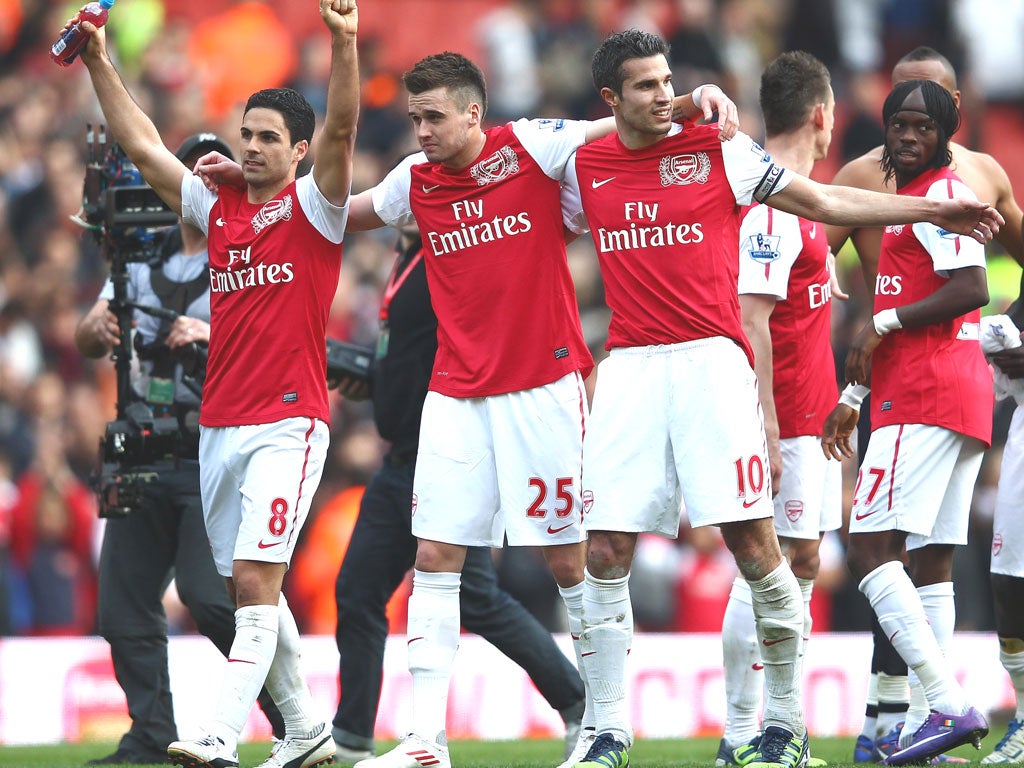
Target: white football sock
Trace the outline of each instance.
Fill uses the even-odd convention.
[[[872,715],[867,713],[872,712],[878,712],[878,691],[879,673],[871,672],[869,676],[868,686],[865,704],[866,708],[865,716],[862,726],[861,735],[873,740],[877,738],[876,733],[878,729],[878,715]]]
[[[276,652],[279,623],[279,610],[277,605],[253,605],[237,609],[235,613],[235,637],[230,650],[213,720],[208,732],[224,740],[229,751],[236,750],[239,735],[264,683]]]
[[[907,675],[890,675],[880,671],[877,675],[877,694],[878,710],[876,739],[887,736],[899,723],[906,721],[910,697],[909,681]]]
[[[311,717],[313,706],[311,695],[300,669],[300,635],[293,615],[283,594],[279,601],[279,626],[276,653],[268,672],[265,684],[268,691],[281,712],[287,736],[305,738],[323,721],[314,721]]]
[[[628,747],[633,743],[633,733],[626,707],[625,692],[625,662],[633,640],[633,617],[628,587],[629,575],[619,579],[604,580],[593,577],[585,568],[584,579],[581,649],[587,673],[591,680],[597,733],[610,733]]]
[[[999,657],[1002,665],[1009,675],[1011,682],[1016,694],[1016,710],[1014,719],[1024,721],[1024,647],[1014,652],[1008,649],[1021,647],[1021,640],[1016,638],[1000,638],[1000,650]]]
[[[813,593],[814,579],[797,578],[797,582],[800,588],[804,611],[803,616],[803,634],[800,653],[798,677],[802,680],[802,665],[807,645],[810,639],[813,625],[813,619],[811,614],[810,605]]]
[[[725,727],[723,737],[727,745],[736,747],[746,743],[758,733],[764,683],[764,667],[760,654],[749,584],[741,577],[737,577],[732,586],[723,619],[722,632],[725,689],[727,706]]]
[[[412,732],[440,745],[447,744],[445,726],[448,695],[452,667],[458,645],[460,628],[460,611],[459,598],[461,574],[446,572],[436,573],[414,570],[413,589],[409,599],[407,627],[408,641],[408,666],[413,678]]]
[[[903,717],[904,725],[899,738],[899,749],[905,749],[913,743],[913,736],[917,730],[927,719],[930,713],[930,707],[923,688],[915,672],[911,668],[908,675],[908,680],[910,695],[909,706]]]
[[[592,692],[581,650],[582,620],[584,581],[570,588],[558,587],[559,593],[566,607],[568,627],[576,658],[578,670],[584,686],[585,700],[585,709],[580,726],[584,729],[594,729],[596,724]]]
[[[764,665],[766,697],[763,722],[764,727],[772,725],[783,727],[802,738],[806,732],[802,714],[798,658],[801,653],[804,623],[804,607],[798,583],[790,568],[788,561],[783,558],[778,567],[762,579],[749,582],[760,644],[759,648]]]
[[[920,597],[901,563],[897,561],[890,561],[880,566],[864,577],[859,586],[860,590],[868,599],[886,635],[907,664],[918,675],[931,709],[952,714],[959,714],[966,710],[966,700],[962,690],[956,681],[928,622]]]

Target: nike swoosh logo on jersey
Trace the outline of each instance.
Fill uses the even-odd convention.
[[[262,540],[260,540],[257,545],[259,549],[264,549],[276,546],[282,542],[274,542],[266,543]]]
[[[429,187],[425,185],[422,185],[422,191],[425,193],[429,193],[437,189],[442,185],[439,184],[435,185]]]
[[[592,179],[592,188],[595,189],[599,188],[608,183],[617,177],[610,177],[610,178],[599,181],[595,179]]]
[[[224,220],[220,217],[218,217],[215,222],[216,226],[221,227],[225,226],[224,225]]]
[[[550,534],[556,534],[567,529],[573,525],[572,520],[570,522],[560,527],[555,528],[549,524],[547,531]]]
[[[816,235],[816,225],[812,225],[809,231],[809,236],[811,240],[815,239]]]
[[[751,501],[744,500],[742,504],[744,509],[750,508],[756,504],[761,501],[762,497],[758,496],[758,497]]]
[[[878,510],[873,510],[866,513],[855,513],[855,519],[858,521],[862,520],[874,514]]]

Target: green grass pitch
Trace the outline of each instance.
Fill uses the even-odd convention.
[[[521,741],[457,741],[450,745],[454,768],[555,768],[561,761],[562,742],[554,740],[525,740]],[[632,768],[709,768],[713,765],[718,742],[716,738],[682,739],[639,739],[630,752]],[[107,741],[67,745],[56,745],[21,747],[0,746],[0,766],[15,768],[78,768],[90,759],[111,753],[115,745]],[[826,760],[834,768],[852,768],[853,738],[811,738],[812,754]],[[1005,730],[1005,724],[992,723],[992,731],[983,744],[981,752],[969,746],[961,747],[952,753],[969,759],[976,763],[988,753]],[[254,743],[240,745],[240,768],[251,768],[262,762],[269,753],[269,744]],[[381,743],[378,748],[385,751],[393,743]]]

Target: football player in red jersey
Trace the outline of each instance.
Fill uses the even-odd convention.
[[[993,550],[991,582],[1000,647],[1000,659],[1016,691],[1017,709],[1005,736],[983,763],[1013,762],[1024,758],[1024,615],[1017,607],[1024,603],[1024,537],[1016,502],[1022,490],[1014,484],[1023,474],[1014,470],[1024,451],[1024,411],[1014,413],[1003,456],[993,527],[1001,546]],[[875,621],[873,627],[874,648],[865,717],[855,751],[854,761],[882,761],[897,748],[903,727],[909,723],[908,736],[928,715],[927,702],[919,690],[908,692],[906,665]],[[1016,200],[1009,176],[994,157],[950,141],[951,169],[982,199],[991,200],[1006,222],[997,235],[1000,244],[1019,263],[1024,264],[1024,241],[1021,228],[1023,214]],[[924,45],[903,56],[892,69],[892,85],[911,79],[933,80],[947,89],[959,107],[960,97],[955,69],[945,56]],[[837,253],[848,237],[853,239],[868,287],[874,291],[882,230],[831,226],[827,228],[830,245]],[[832,183],[893,192],[892,182],[886,182],[878,164],[884,148],[880,146],[842,166]],[[1021,376],[1024,351],[1020,348],[995,354],[991,360],[1010,376]],[[1018,301],[1010,313],[1018,327],[1024,326],[1024,303]],[[861,415],[861,447],[866,433],[866,414]],[[913,574],[917,558],[909,552],[908,564]]]
[[[842,467],[823,458],[819,446],[820,430],[838,395],[831,341],[833,262],[822,225],[764,205],[755,204],[745,210],[740,231],[739,289],[743,328],[752,346],[772,474],[775,528],[800,588],[803,601],[803,641],[808,642],[811,630],[810,600],[819,568],[819,545],[823,532],[838,529],[842,523]],[[765,150],[780,164],[806,176],[829,149],[834,121],[829,72],[819,60],[803,51],[786,52],[768,64],[761,76],[760,98],[766,129]],[[749,584],[738,576],[731,591],[722,626],[727,711],[725,728],[715,765],[742,764],[757,746],[764,674],[756,633]]]
[[[845,366],[849,386],[826,422],[821,443],[828,457],[853,456],[850,438],[871,373],[871,434],[857,480],[846,560],[887,636],[918,680],[929,711],[922,722],[903,728],[899,749],[885,760],[890,766],[926,762],[949,748],[973,741],[977,747],[988,729],[984,716],[970,705],[942,650],[952,636],[955,619],[952,574],[953,547],[966,543],[971,499],[984,450],[991,444],[992,376],[980,346],[980,308],[988,302],[984,248],[945,229],[919,225],[885,227],[875,283],[874,316],[852,342]],[[881,163],[886,182],[894,181],[899,197],[919,196],[940,200],[972,193],[951,169],[950,139],[960,124],[954,97],[942,86],[930,80],[909,80],[894,86],[883,107],[885,142]],[[904,545],[915,561],[913,579],[905,572],[901,558]]]
[[[316,115],[304,97],[289,89],[269,89],[252,94],[241,117],[240,144],[245,187],[209,191],[163,143],[154,124],[131,97],[106,53],[104,30],[83,24],[90,37],[82,55],[111,132],[150,185],[182,219],[207,234],[211,285],[211,337],[201,410],[200,469],[205,522],[215,562],[236,605],[236,632],[219,694],[201,739],[174,742],[167,748],[170,761],[185,765],[233,768],[239,764],[235,745],[263,681],[284,716],[286,734],[262,768],[301,764],[307,768],[334,760],[334,745],[328,725],[316,716],[298,661],[299,632],[281,591],[282,581],[322,472],[328,442],[325,327],[340,269],[359,101],[356,37],[358,17],[355,0],[319,0],[319,11],[332,39],[332,65],[325,118],[313,172],[296,180],[297,165],[309,153]]]

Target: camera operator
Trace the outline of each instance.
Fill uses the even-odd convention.
[[[116,677],[125,694],[132,723],[113,754],[90,761],[91,765],[164,763],[168,745],[178,739],[169,684],[167,652],[167,619],[161,600],[173,575],[178,593],[200,631],[227,657],[235,635],[235,608],[214,565],[204,523],[200,491],[198,448],[199,387],[209,335],[210,308],[207,245],[203,232],[178,220],[179,240],[172,235],[158,260],[128,263],[127,299],[133,307],[134,342],[139,364],[132,369],[132,389],[157,417],[176,417],[179,427],[177,460],[155,466],[156,479],[144,485],[140,504],[126,515],[106,520],[99,567],[99,630],[109,644]],[[122,331],[109,303],[115,296],[113,281],[108,280],[95,304],[79,323],[74,337],[80,353],[95,359],[109,353],[119,343]],[[202,133],[187,138],[176,154],[190,168],[201,155],[215,149],[230,156],[229,146],[214,134]],[[279,739],[285,734],[280,713],[264,689],[258,700]],[[177,314],[173,321],[144,312],[140,307],[164,309],[164,315]]]

